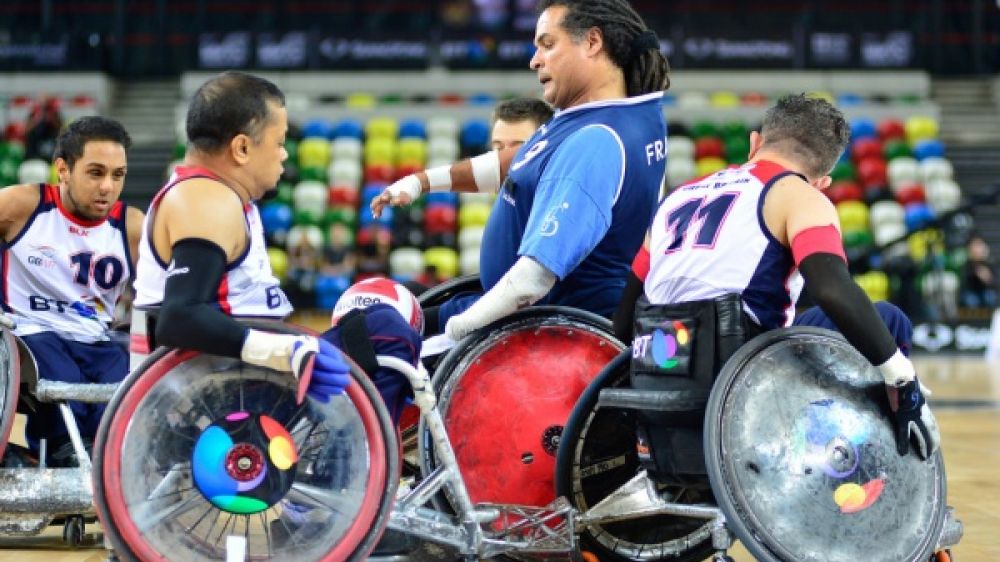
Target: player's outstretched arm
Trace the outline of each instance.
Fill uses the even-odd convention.
[[[403,177],[387,187],[381,194],[372,200],[371,207],[374,216],[379,217],[386,206],[400,206],[410,204],[423,194],[432,191],[455,192],[477,192],[495,193],[505,177],[514,156],[517,152],[517,146],[502,150],[496,150],[449,165],[432,168]]]

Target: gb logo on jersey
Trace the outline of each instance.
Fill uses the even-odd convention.
[[[547,139],[543,139],[532,145],[522,157],[511,165],[511,171],[517,171],[526,164],[547,147],[548,141]]]

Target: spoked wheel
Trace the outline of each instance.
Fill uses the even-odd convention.
[[[631,350],[626,350],[609,363],[586,389],[576,404],[565,427],[556,465],[556,494],[566,497],[578,511],[585,512],[634,477],[640,469],[636,446],[636,413],[630,410],[598,408],[599,393],[603,388],[628,387]],[[602,561],[694,561],[706,559],[711,553],[711,523],[703,519],[661,515],[587,527],[580,531],[581,550],[591,551]],[[706,477],[704,484],[685,487],[657,485],[661,497],[673,503],[692,504],[714,504]]]
[[[374,387],[355,366],[349,390],[325,404],[308,399],[296,406],[294,381],[289,375],[251,366],[237,360],[162,348],[126,379],[112,401],[97,435],[94,469],[95,500],[102,523],[119,556],[127,560],[228,560],[235,554],[239,560],[353,561],[365,558],[384,528],[394,499],[399,462],[394,429]]]
[[[6,447],[16,414],[20,384],[20,358],[17,339],[11,332],[4,328],[0,328],[0,457],[1,459]]]

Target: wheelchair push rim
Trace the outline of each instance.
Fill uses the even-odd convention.
[[[0,458],[2,458],[7,445],[16,415],[17,405],[20,386],[20,355],[17,338],[6,328],[0,328],[0,381]]]
[[[184,351],[159,350],[122,384],[102,421],[97,437],[94,472],[95,500],[102,523],[120,557],[127,559],[225,560],[229,550],[243,541],[246,560],[288,559],[330,561],[363,560],[385,527],[397,484],[398,456],[391,424],[375,390],[355,366],[347,392],[325,404],[309,400],[296,407],[294,381],[286,374],[250,366],[236,360]]]
[[[901,458],[898,454],[882,375],[837,333],[823,329],[798,327],[769,331],[746,344],[726,363],[713,389],[707,409],[705,425],[706,462],[714,494],[731,530],[757,559],[766,562],[793,562],[813,560],[927,561],[945,521],[945,473],[940,451],[925,462],[912,453]]]
[[[635,443],[636,412],[627,409],[598,408],[599,392],[606,388],[629,387],[630,348],[618,355],[590,384],[578,401],[567,423],[557,456],[556,489],[558,495],[566,497],[578,511],[585,512],[634,476],[641,469]],[[711,522],[666,515],[659,515],[588,527],[580,530],[581,549],[593,551],[601,561],[653,561],[692,562],[705,559],[711,552]],[[679,503],[711,503],[706,490],[658,485],[658,491],[666,498]]]

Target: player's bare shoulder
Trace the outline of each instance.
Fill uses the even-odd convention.
[[[224,249],[230,257],[237,255],[245,247],[247,238],[244,206],[238,195],[230,188],[221,182],[207,178],[193,178],[180,183],[165,194],[157,210],[154,230],[165,229],[171,246],[179,240],[187,238],[200,238],[214,242]]]
[[[19,232],[39,204],[40,190],[38,184],[17,184],[0,189],[0,236],[5,240],[10,240]]]

